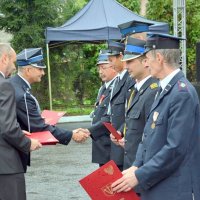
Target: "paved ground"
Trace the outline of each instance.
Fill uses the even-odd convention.
[[[26,175],[27,195],[27,200],[85,200],[90,199],[80,185],[78,180],[98,168],[97,164],[91,164],[91,138],[83,144],[78,144],[72,141],[68,146],[61,145],[51,146],[46,146],[36,152],[32,152],[32,166],[30,166]],[[88,127],[90,123],[88,122],[83,123],[69,123],[61,124],[58,126],[66,127],[70,130],[80,127]]]

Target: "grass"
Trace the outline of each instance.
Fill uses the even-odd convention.
[[[54,106],[53,104],[53,110],[56,111],[64,111],[67,113],[64,115],[68,116],[83,115],[88,115],[93,111],[94,107],[95,106],[87,106],[89,105],[85,106],[84,105],[82,106],[69,106],[65,107],[59,106]]]
[[[78,107],[70,107],[66,109],[66,115],[89,115],[92,111],[94,107],[92,106],[88,107],[87,105],[86,107],[82,106],[81,107],[77,106]]]

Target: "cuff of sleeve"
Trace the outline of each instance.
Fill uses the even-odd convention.
[[[65,140],[64,144],[66,145],[70,142],[72,138],[72,133],[73,135],[72,131],[68,131],[66,140]]]
[[[141,165],[142,167],[142,162],[135,160],[132,165],[138,167],[138,169]]]
[[[105,134],[109,134],[108,130],[106,128],[103,124],[104,123],[100,122],[95,124],[89,128],[87,129],[90,131],[91,135],[90,135],[93,140],[98,140],[101,136]]]
[[[147,190],[152,187],[153,184],[149,181],[148,182],[147,174],[145,174],[142,168],[142,167],[140,168],[135,171],[135,175],[139,183],[139,185],[143,190]]]

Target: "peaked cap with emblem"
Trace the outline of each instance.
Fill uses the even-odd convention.
[[[46,68],[46,67],[43,62],[43,55],[42,48],[27,48],[29,49],[25,49],[18,54],[17,55],[17,63],[18,67],[22,67],[30,65],[38,68]]]
[[[124,56],[122,60],[122,61],[126,61],[134,59],[139,57],[143,55],[145,51],[145,47],[144,46],[146,42],[143,40],[138,39],[130,37],[128,37],[127,43],[125,47]]]
[[[154,49],[179,49],[180,41],[180,40],[184,40],[184,38],[182,38],[167,34],[153,33],[149,33],[148,32],[147,37],[148,35],[145,47],[145,50],[146,52]]]
[[[167,23],[163,24],[164,23],[157,24],[146,22],[144,22],[133,20],[119,25],[118,26],[122,35],[122,38],[121,42],[123,42],[129,34],[130,35],[138,33],[147,32],[161,33],[168,34],[169,32],[169,25]]]
[[[107,55],[110,56],[114,56],[119,55],[124,53],[125,45],[126,44],[110,40],[108,42],[108,50]]]
[[[108,58],[108,54],[109,50],[100,50],[99,55],[97,61],[97,65],[102,64],[108,64],[109,62]]]
[[[123,37],[127,36],[128,35],[136,33],[147,32],[149,31],[149,28],[152,24],[153,26],[153,23],[143,22],[138,21],[134,20],[132,21],[131,21],[118,25],[118,26]]]

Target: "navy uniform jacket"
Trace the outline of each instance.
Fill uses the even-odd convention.
[[[155,95],[157,91],[158,86],[157,84],[157,80],[154,79],[150,77],[142,86],[138,92],[135,95],[130,103],[129,107],[128,109],[127,107],[125,123],[126,122],[125,128],[126,126],[126,130],[123,129],[119,131],[124,134],[123,130],[124,132],[125,130],[125,134],[124,159],[124,163],[123,165],[124,169],[131,167],[133,162],[134,162],[138,146],[141,141],[144,128],[151,106],[155,98]]]
[[[17,124],[16,111],[16,105],[14,93],[14,90],[12,86],[8,80],[4,79],[2,75],[0,73],[0,174],[6,174],[4,175],[13,174],[24,173],[23,165],[26,161],[22,159],[21,161],[20,153],[24,153],[24,154],[28,155],[30,150],[31,142],[22,132],[18,123]],[[3,190],[2,187],[1,190]]]
[[[138,188],[142,188],[141,196],[141,200],[193,200],[192,192],[194,196],[194,200],[200,200],[200,118],[199,101],[196,91],[189,81],[185,78],[183,73],[179,71],[173,78],[153,104],[144,130],[143,140],[139,146],[136,156],[136,160],[132,165],[140,167],[135,173],[139,183]]]
[[[111,110],[111,116],[104,115],[106,116],[102,117],[102,121],[104,121],[111,122],[114,127],[118,130],[124,124],[125,120],[125,107],[127,99],[126,100],[128,91],[135,83],[132,78],[131,79],[129,75],[127,71],[123,77],[120,81],[117,88],[113,93],[111,100],[110,98]],[[111,142],[111,148],[110,159],[115,161],[115,163],[119,166],[123,166],[123,161],[124,151],[122,147],[118,146]],[[109,134],[109,133],[102,123],[98,123],[95,128],[90,130],[91,134],[91,135],[95,140],[99,139],[102,135],[106,133]]]
[[[110,160],[110,148],[111,144],[110,137],[108,134],[104,134],[97,140],[92,140],[92,162],[95,163],[104,164]],[[100,122],[102,117],[102,116],[106,115],[106,114],[110,99],[110,95],[112,87],[112,82],[109,86],[96,101],[96,107],[94,111],[94,114],[92,122],[92,126],[95,126],[95,124]],[[89,131],[91,127],[92,128],[91,126],[89,129]]]
[[[57,140],[58,139],[61,144],[63,144],[67,145],[71,139],[72,135],[72,131],[67,131],[58,127],[45,124],[45,122],[38,110],[37,105],[35,101],[31,95],[29,91],[29,88],[25,81],[20,77],[20,76],[16,75],[14,77],[10,78],[10,81],[13,86],[15,90],[16,104],[17,119],[20,125],[22,130],[26,130],[32,132],[47,131],[47,130],[51,132],[54,136]],[[30,164],[30,160],[27,159],[27,164]],[[23,167],[26,168],[26,166]]]

